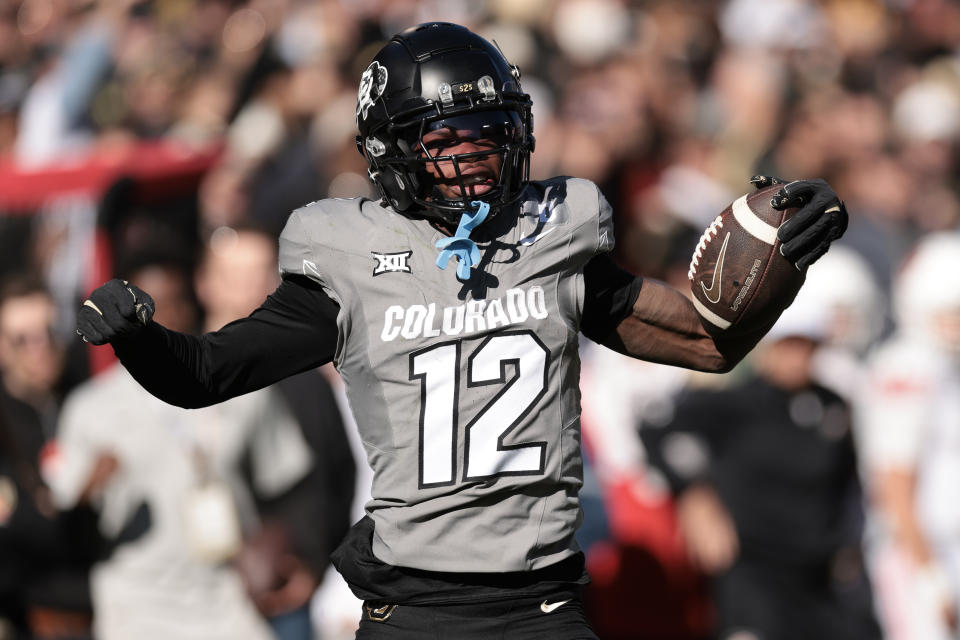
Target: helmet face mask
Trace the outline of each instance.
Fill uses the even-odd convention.
[[[479,199],[491,204],[491,214],[518,199],[529,177],[529,156],[534,146],[530,97],[520,91],[519,73],[493,45],[463,27],[446,23],[428,23],[397,34],[377,55],[362,77],[357,107],[358,148],[368,162],[370,176],[387,204],[400,212],[436,219],[455,226],[463,212],[472,208],[470,202]]]
[[[485,111],[429,121],[424,120],[412,130],[397,137],[399,146],[410,149],[404,156],[386,161],[409,167],[429,189],[425,198],[413,197],[421,207],[450,213],[458,216],[463,209],[470,207],[470,201],[480,199],[502,206],[508,202],[507,194],[518,193],[513,182],[517,172],[508,168],[517,166],[523,151],[522,125],[516,112]]]

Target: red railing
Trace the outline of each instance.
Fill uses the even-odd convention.
[[[63,197],[89,198],[95,207],[111,186],[121,179],[129,179],[132,185],[128,202],[133,205],[157,204],[183,198],[196,193],[203,176],[219,158],[223,146],[218,144],[199,149],[168,142],[141,142],[108,151],[103,151],[35,169],[20,167],[9,158],[0,157],[0,216],[26,216],[39,214],[51,203]],[[94,241],[95,245],[83,279],[86,284],[86,293],[113,276],[112,242],[106,230],[98,226]],[[111,349],[92,349],[89,354],[92,372],[99,372],[113,361]]]

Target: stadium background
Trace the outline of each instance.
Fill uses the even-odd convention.
[[[826,178],[847,203],[852,223],[843,243],[864,257],[885,294],[915,243],[931,232],[956,229],[960,218],[960,5],[946,0],[555,0],[249,0],[0,0],[0,275],[27,270],[44,278],[58,299],[60,338],[75,344],[73,313],[83,296],[156,238],[175,239],[188,262],[216,228],[252,221],[278,233],[291,209],[317,198],[373,195],[354,141],[354,111],[359,75],[386,35],[425,20],[450,20],[464,24],[496,42],[523,73],[523,87],[533,95],[537,148],[532,160],[534,178],[567,173],[599,183],[617,213],[617,260],[635,272],[682,284],[698,233],[720,210],[746,189],[753,174]],[[697,577],[686,574],[666,505],[659,503],[630,522],[643,530],[633,542],[653,549],[696,592]],[[704,610],[685,603],[656,628],[656,606],[645,623],[630,611],[636,637],[669,637],[702,629]],[[636,595],[595,608],[597,629],[615,626]],[[107,349],[81,355],[78,380],[110,364]],[[599,552],[592,560],[599,584],[615,562]],[[609,537],[611,526],[590,521],[587,530]],[[588,404],[615,403],[617,398],[590,397]],[[883,331],[893,325],[883,306]],[[686,630],[669,629],[684,617]]]

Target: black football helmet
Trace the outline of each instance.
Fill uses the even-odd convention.
[[[385,203],[398,211],[441,220],[455,226],[464,210],[471,209],[470,201],[480,199],[491,205],[491,214],[518,198],[529,177],[529,157],[534,145],[530,96],[521,91],[519,70],[491,43],[462,26],[433,21],[406,30],[394,36],[375,57],[361,77],[356,110],[358,149],[368,162],[370,179],[377,185]],[[500,154],[503,166],[498,181],[480,197],[470,197],[461,169],[471,158]],[[427,132],[445,127],[485,142],[482,150],[444,156],[442,148],[429,148],[422,139]],[[442,196],[427,168],[430,163],[452,163],[462,198],[451,200]]]

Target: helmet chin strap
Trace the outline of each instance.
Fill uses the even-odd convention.
[[[481,258],[479,250],[474,241],[469,238],[470,232],[485,220],[490,210],[490,205],[483,201],[470,201],[474,211],[465,211],[462,215],[457,229],[454,236],[440,239],[435,246],[441,250],[435,265],[444,271],[451,257],[458,257],[457,278],[462,281],[469,280],[471,268],[479,263]]]

